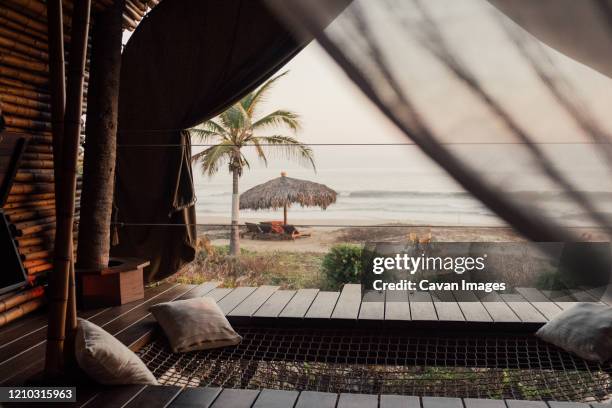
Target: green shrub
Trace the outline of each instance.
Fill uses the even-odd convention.
[[[340,244],[332,247],[323,259],[322,266],[328,288],[332,290],[340,289],[346,283],[359,283],[361,277],[362,267],[362,253],[363,249],[361,246],[349,244]]]

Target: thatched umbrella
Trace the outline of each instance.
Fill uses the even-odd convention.
[[[294,203],[298,203],[303,207],[307,207],[318,206],[325,209],[336,201],[337,193],[325,185],[305,180],[301,180],[287,177],[285,172],[282,172],[280,177],[254,187],[241,194],[240,199],[240,209],[251,209],[256,210],[273,208],[271,209],[284,208],[284,224],[287,225],[287,208]]]

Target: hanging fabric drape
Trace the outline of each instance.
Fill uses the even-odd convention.
[[[122,62],[119,116],[116,193],[116,220],[119,224],[119,245],[112,250],[114,255],[145,258],[152,262],[145,275],[146,281],[157,280],[174,273],[186,262],[194,260],[196,239],[194,203],[195,199],[191,169],[191,151],[187,129],[214,116],[259,85],[296,54],[302,47],[262,2],[245,0],[206,1],[195,0],[165,0],[144,19],[125,47]]]
[[[542,0],[527,2],[518,2],[514,0],[488,0],[494,5],[521,26],[542,41],[569,56],[595,69],[608,76],[612,76],[612,10],[612,0]]]
[[[351,79],[382,112],[465,189],[495,212],[500,218],[530,239],[537,241],[571,241],[584,239],[582,227],[594,228],[607,240],[611,234],[612,185],[609,181],[609,129],[612,124],[606,112],[612,87],[612,81],[538,43],[485,0],[466,0],[459,2],[440,0],[392,0],[378,1],[356,0],[323,32],[321,23],[330,13],[327,3],[301,0],[269,1],[269,5],[297,32],[315,35],[321,45]],[[596,13],[598,30],[591,27],[587,11],[580,10],[585,24],[577,24],[575,15],[557,1],[522,2],[495,0],[496,5],[504,5],[530,13],[531,5],[559,6],[556,14],[572,20],[566,32],[553,41],[551,31],[543,31],[551,45],[564,44],[570,35],[574,42],[566,52],[606,74],[611,55],[606,29],[611,28],[603,7]],[[516,37],[509,35],[508,29],[521,31],[525,46],[543,58],[535,61],[532,54],[517,49]],[[606,1],[578,2],[585,7],[600,6]],[[598,262],[595,255],[581,266],[588,271],[590,262]],[[606,56],[597,57],[597,46],[604,46]],[[587,38],[602,42],[596,46],[584,42]],[[561,31],[565,23],[560,18],[555,28]],[[579,53],[578,47],[591,48]]]

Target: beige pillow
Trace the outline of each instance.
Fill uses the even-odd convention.
[[[593,303],[578,303],[557,315],[536,332],[536,336],[565,350],[573,353],[587,360],[605,362],[612,357],[612,307]]]
[[[98,326],[86,320],[79,319],[75,344],[75,353],[78,364],[91,378],[99,383],[113,385],[126,384],[143,384],[158,385],[157,381],[151,372],[135,353],[110,334]]]
[[[190,299],[158,304],[149,309],[162,328],[167,337],[173,352],[186,352],[196,350],[203,350],[239,344],[242,339],[233,329],[213,298],[199,297]]]

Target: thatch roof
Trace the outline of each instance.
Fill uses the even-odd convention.
[[[286,205],[289,206],[294,203],[298,203],[303,207],[318,206],[325,209],[336,201],[337,192],[322,184],[293,178],[282,176],[252,188],[241,194],[240,199],[240,209],[273,209],[282,208]]]

